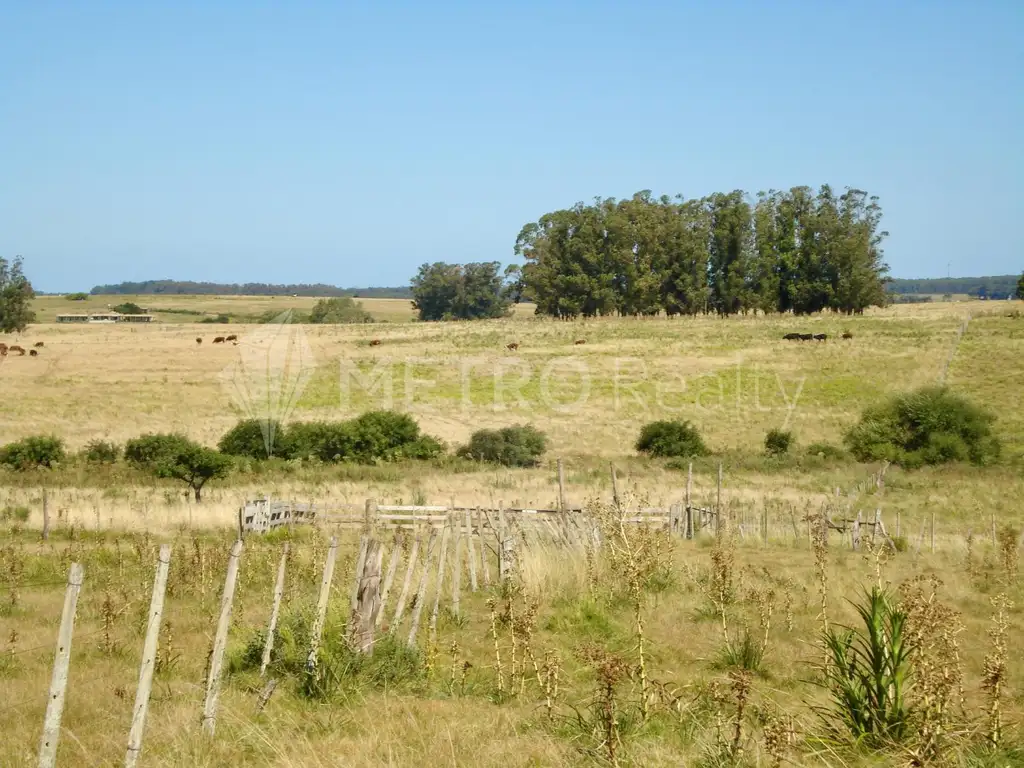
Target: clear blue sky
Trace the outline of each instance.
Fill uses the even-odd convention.
[[[739,188],[750,192],[799,184],[859,187],[879,196],[885,213],[886,257],[897,277],[978,275],[1020,272],[1024,265],[1024,3],[1019,0],[844,2],[612,2],[575,0],[513,3],[423,2],[26,2],[0,1],[0,256],[24,255],[28,274],[40,291],[86,290],[98,283],[164,278],[224,281],[323,282],[347,286],[404,285],[423,261],[513,260],[513,242],[522,225],[549,211],[598,196],[628,197],[640,189],[692,197]]]

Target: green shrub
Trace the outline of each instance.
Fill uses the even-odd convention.
[[[547,448],[547,439],[543,432],[530,425],[517,425],[495,430],[485,429],[474,432],[468,444],[459,449],[458,455],[478,461],[490,462],[512,467],[528,467],[535,466]]]
[[[316,459],[324,462],[351,461],[368,464],[379,461],[396,461],[402,459],[428,459],[443,454],[446,446],[435,438],[422,434],[416,421],[407,414],[383,410],[367,412],[352,420],[340,422],[293,423],[286,431],[279,455],[301,459]]]
[[[125,445],[124,452],[125,459],[131,464],[141,469],[151,469],[163,460],[179,451],[190,443],[187,437],[178,433],[160,433],[156,434],[148,434],[128,440]]]
[[[841,459],[846,458],[846,452],[840,448],[826,443],[812,443],[806,447],[806,453],[811,456],[817,456],[824,459]]]
[[[0,521],[5,522],[14,522],[23,523],[27,522],[31,511],[27,507],[21,506],[5,506],[0,512]]]
[[[87,462],[95,464],[113,464],[117,462],[121,454],[121,450],[120,446],[113,442],[98,440],[93,440],[88,443],[82,452],[82,456]]]
[[[274,455],[286,457],[287,449],[285,431],[279,421],[272,419],[248,419],[239,422],[220,438],[218,449],[225,454],[235,456],[244,456],[256,459],[264,459]]]
[[[36,467],[50,467],[63,461],[66,455],[63,439],[53,436],[31,436],[8,444],[0,448],[0,463],[18,470],[25,470]]]
[[[644,426],[635,445],[636,451],[655,457],[670,457],[685,458],[703,456],[709,453],[697,429],[687,421],[664,420],[649,423]]]
[[[144,314],[145,312],[141,306],[132,302],[125,302],[112,307],[113,311],[123,314]]]
[[[315,324],[334,324],[367,323],[373,322],[373,316],[364,309],[361,303],[356,302],[350,297],[336,297],[319,300],[310,312],[309,322]]]
[[[999,456],[1000,444],[991,431],[994,416],[943,387],[930,386],[911,393],[897,395],[887,402],[866,410],[858,423],[846,433],[843,440],[853,455],[860,461],[874,461],[887,460],[907,468],[953,461],[968,461],[975,464],[988,464]]]
[[[84,292],[73,292],[65,295],[65,299],[69,301],[85,301],[89,299],[89,294]]]
[[[783,455],[789,452],[793,440],[793,436],[791,432],[778,429],[772,429],[767,433],[764,444],[766,453],[770,456],[778,456]]]
[[[198,322],[208,324],[226,324],[230,323],[230,316],[222,313],[214,316],[206,317],[203,318]]]

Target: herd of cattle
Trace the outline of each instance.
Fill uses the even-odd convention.
[[[794,340],[807,341],[811,340],[820,341],[827,341],[827,334],[822,333],[818,334],[800,333],[788,333],[783,336],[783,340]],[[848,331],[844,331],[842,335],[842,339],[852,339],[853,337],[852,333]]]
[[[18,345],[14,345],[8,346],[7,344],[0,342],[0,356],[6,357],[10,354],[16,354],[22,356],[26,355],[26,350]],[[44,347],[44,342],[40,341],[35,343],[32,348],[28,350],[28,354],[33,357],[38,356],[38,348]]]
[[[212,344],[222,343],[231,342],[236,345],[238,344],[238,337],[234,334],[226,336],[218,336],[213,339]],[[201,344],[204,340],[200,337],[195,338],[196,344]]]

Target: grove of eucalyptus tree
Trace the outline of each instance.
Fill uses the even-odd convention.
[[[613,314],[628,315],[719,313],[725,315],[755,311],[807,313],[829,310],[851,314],[885,302],[886,266],[882,260],[881,242],[888,233],[879,230],[881,211],[876,198],[852,188],[837,197],[827,184],[815,192],[807,186],[759,193],[754,201],[741,190],[715,194],[696,200],[653,196],[646,190],[627,200],[604,199],[549,213],[521,229],[514,251],[526,261],[517,275],[521,289],[537,303],[537,313],[564,318]]]

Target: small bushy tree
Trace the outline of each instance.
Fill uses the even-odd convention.
[[[780,456],[789,452],[793,440],[793,436],[791,432],[778,429],[772,429],[767,434],[765,440],[765,451],[770,456]]]
[[[48,468],[63,461],[66,455],[63,440],[55,436],[30,436],[8,444],[0,448],[0,463],[17,470],[24,470],[40,467]]]
[[[31,302],[35,295],[33,287],[23,272],[23,259],[19,256],[11,262],[0,256],[0,333],[23,332],[29,324],[35,321],[35,314],[31,307]]]
[[[496,430],[485,429],[474,432],[468,444],[462,447],[458,452],[460,456],[478,461],[490,462],[512,467],[526,467],[535,466],[547,448],[547,439],[545,434],[531,425],[517,425]]]
[[[1024,273],[1022,273],[1018,281],[1016,288],[1016,298],[1019,299],[1024,300]]]
[[[183,481],[193,492],[195,501],[200,503],[202,489],[209,480],[225,476],[231,467],[230,459],[221,453],[191,441],[187,441],[162,457],[154,466],[156,476]]]
[[[685,458],[703,456],[709,453],[696,427],[687,421],[671,420],[650,422],[643,427],[635,445],[637,451],[653,457],[672,457]]]
[[[846,431],[844,441],[851,453],[860,461],[876,461],[885,460],[910,468],[926,464],[938,464],[953,461],[968,461],[975,464],[987,464],[1000,455],[1000,443],[990,428],[995,419],[993,415],[944,387],[928,386],[911,393],[900,394],[882,404],[866,409],[858,423]]]
[[[286,430],[279,455],[299,459],[317,459],[324,462],[349,461],[368,463],[406,459],[428,459],[443,454],[446,448],[441,441],[422,433],[416,421],[409,415],[393,411],[381,410],[365,413],[354,419],[342,422],[327,422],[293,423]]]
[[[309,322],[316,324],[334,324],[367,323],[373,322],[373,316],[364,309],[362,304],[355,301],[350,297],[335,297],[318,301],[310,313]]]
[[[125,302],[113,306],[111,310],[123,314],[143,314],[145,313],[142,307],[133,302]]]
[[[153,470],[158,463],[168,456],[172,455],[190,442],[184,435],[176,433],[158,433],[156,434],[146,434],[136,438],[129,439],[125,444],[124,453],[126,461],[140,469]]]
[[[73,292],[65,295],[65,299],[69,301],[85,301],[89,299],[89,294],[85,292]]]
[[[235,456],[244,456],[256,459],[264,459],[270,456],[286,456],[285,433],[279,421],[272,419],[248,419],[239,422],[222,436],[218,444],[218,450],[222,453]]]
[[[82,452],[82,456],[87,462],[95,464],[113,464],[117,462],[121,454],[121,448],[114,442],[99,440],[93,440],[86,445]]]

